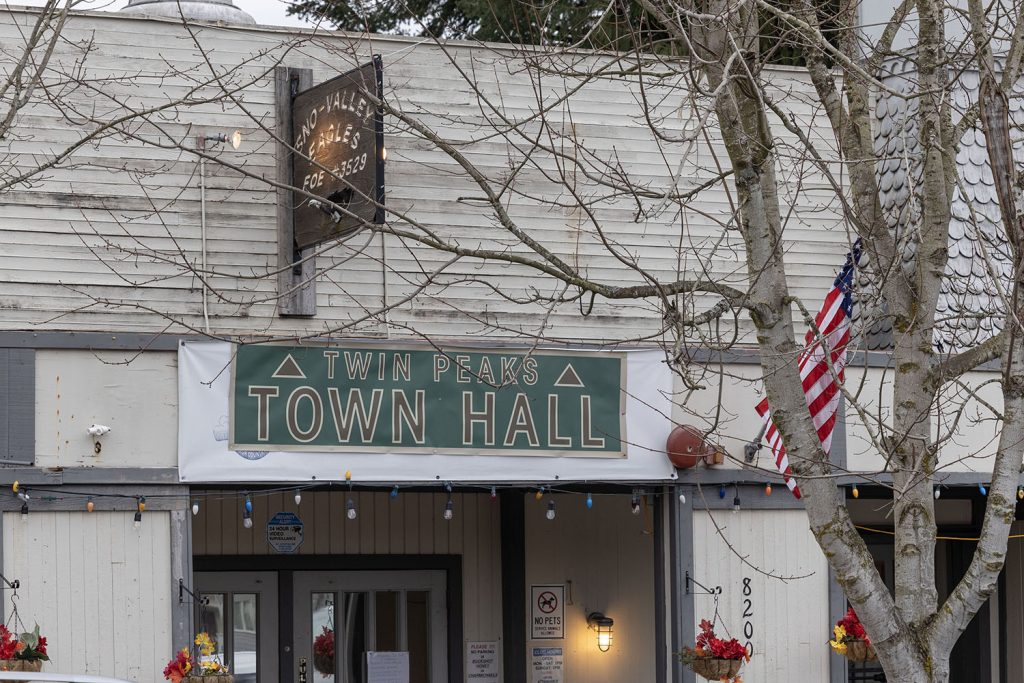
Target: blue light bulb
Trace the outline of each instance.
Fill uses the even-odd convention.
[[[593,505],[593,501],[592,496],[589,492],[586,498],[586,505],[587,509],[592,509]]]
[[[399,490],[397,485],[395,485],[391,491],[390,494],[390,498],[394,499],[398,497]]]

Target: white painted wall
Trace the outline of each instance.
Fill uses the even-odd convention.
[[[36,352],[36,465],[42,467],[173,467],[177,465],[177,354],[173,352],[106,352],[62,350]],[[95,453],[93,439],[86,430],[93,424],[109,426],[112,430],[100,439],[101,453]]]
[[[28,516],[10,512],[3,515],[3,564],[5,577],[21,580],[18,603],[20,618],[30,630],[37,622],[47,639],[51,662],[44,667],[44,671],[102,675],[144,683],[162,682],[162,670],[173,653],[171,634],[170,516],[168,512],[146,512],[142,528],[134,529],[132,512],[31,512]],[[10,616],[10,591],[4,591],[5,615]]]
[[[827,641],[831,636],[828,606],[828,575],[826,561],[809,530],[803,510],[714,511],[695,511],[693,524],[694,578],[709,587],[721,586],[723,590],[717,606],[718,612],[716,635],[751,643],[754,654],[741,673],[746,681],[828,681],[830,651]],[[698,592],[695,596],[695,630],[702,619],[713,620],[716,608],[714,598]]]
[[[629,495],[599,495],[593,497],[593,509],[586,509],[582,495],[548,495],[539,501],[531,494],[525,499],[527,615],[531,614],[530,584],[566,584],[565,640],[531,640],[527,623],[527,668],[529,672],[529,648],[553,646],[565,648],[565,683],[593,683],[654,682],[657,663],[654,604],[654,541],[651,511],[645,508],[642,515],[631,515]],[[614,619],[613,645],[607,653],[598,651],[595,632],[587,628],[586,614],[599,611]],[[550,521],[545,518],[550,499],[556,500],[556,518]]]
[[[938,459],[940,480],[943,472],[991,472],[992,460],[998,445],[998,423],[994,412],[1003,409],[998,372],[971,372],[962,376],[962,384],[947,384],[939,395],[932,416],[932,433],[940,444]],[[891,422],[893,372],[879,368],[851,368],[847,369],[847,388],[856,399],[862,413],[847,406],[846,413],[849,469],[857,471],[880,471],[885,465],[884,454],[872,443],[871,432],[878,433],[878,421]]]

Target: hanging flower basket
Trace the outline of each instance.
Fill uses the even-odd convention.
[[[849,661],[857,663],[877,661],[877,655],[873,647],[868,640],[857,639],[849,640],[845,643],[846,647],[844,654]]]
[[[315,670],[325,677],[334,676],[335,669],[334,630],[324,626],[321,634],[314,639],[313,648],[313,663]]]
[[[40,672],[42,668],[43,660],[37,660],[5,659],[0,661],[0,671],[31,672]]]
[[[833,630],[834,638],[828,642],[836,652],[846,657],[849,661],[857,663],[876,661],[877,655],[864,628],[852,607],[850,607],[844,617],[835,624]]]
[[[716,636],[713,629],[713,624],[705,619],[700,622],[701,633],[697,636],[694,648],[686,647],[679,654],[680,660],[698,675],[710,681],[729,681],[739,683],[740,679],[738,675],[744,661],[749,661],[749,655],[743,645],[736,639],[723,640]]]
[[[38,623],[32,632],[24,632],[17,636],[9,630],[7,626],[0,624],[0,671],[33,672],[41,672],[43,661],[48,661],[46,637],[42,637]],[[13,620],[17,625],[21,623],[14,608]]]
[[[335,674],[334,663],[334,658],[331,656],[315,654],[313,659],[314,669],[325,676],[329,676]]]
[[[163,672],[165,678],[173,683],[233,683],[234,679],[216,651],[216,643],[212,640],[207,632],[199,632],[193,642],[197,649],[195,656],[187,647],[178,651],[173,659],[168,663]]]
[[[738,676],[743,660],[731,659],[724,659],[709,657],[699,657],[691,660],[690,665],[691,669],[698,675],[710,681],[719,681],[723,679],[731,680]]]

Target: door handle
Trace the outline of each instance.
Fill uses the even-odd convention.
[[[307,683],[307,658],[301,658],[299,664],[298,683]]]

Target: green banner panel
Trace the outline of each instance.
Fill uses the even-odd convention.
[[[236,348],[232,374],[231,445],[234,449],[273,450],[452,453],[503,455],[575,455],[615,457],[625,455],[625,356],[613,353],[523,352],[416,347],[243,345]]]

